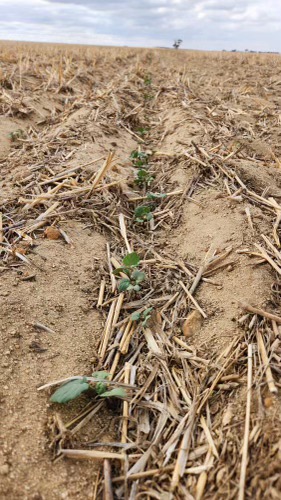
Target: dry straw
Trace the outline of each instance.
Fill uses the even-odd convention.
[[[222,81],[221,95],[233,95],[229,105],[209,92],[216,81],[193,78],[194,67],[199,64],[203,76],[207,59],[211,57],[215,67],[223,63],[232,67],[234,58],[246,68],[261,60],[242,55],[165,54],[164,64],[161,51],[122,51],[126,62],[121,72],[119,50],[100,49],[95,55],[66,52],[65,58],[58,57],[56,49],[50,47],[45,55],[38,46],[37,58],[29,48],[18,69],[12,63],[12,50],[8,45],[3,56],[8,60],[5,81],[12,79],[18,82],[13,89],[1,88],[1,110],[8,116],[27,116],[35,112],[23,94],[29,72],[36,67],[39,92],[67,93],[70,105],[51,119],[52,127],[45,116],[21,139],[6,161],[9,171],[28,170],[16,183],[21,195],[12,195],[0,212],[0,243],[4,269],[33,264],[34,257],[32,250],[26,258],[18,247],[28,245],[41,236],[46,225],[60,226],[69,218],[83,220],[107,236],[105,268],[98,271],[96,306],[105,319],[98,351],[98,368],[109,371],[111,385],[125,387],[128,395],[115,410],[120,424],[110,450],[107,443],[93,443],[100,449],[88,449],[80,432],[87,424],[95,428],[95,414],[107,411],[104,401],[90,402],[72,421],[64,422],[60,416],[54,416],[55,437],[51,443],[56,457],[101,461],[104,467],[96,478],[93,498],[142,498],[172,499],[253,498],[259,484],[257,498],[276,498],[275,477],[263,463],[269,454],[273,458],[280,434],[272,424],[270,436],[263,424],[262,411],[256,412],[257,401],[261,404],[266,390],[275,398],[279,387],[280,363],[279,334],[280,315],[273,306],[242,304],[243,315],[237,324],[237,331],[223,349],[197,347],[196,339],[186,340],[182,334],[182,321],[196,308],[202,316],[206,327],[214,310],[197,295],[202,286],[217,287],[220,275],[236,267],[238,257],[231,246],[207,248],[205,258],[200,255],[193,261],[179,259],[170,236],[171,227],[180,225],[185,207],[190,205],[203,213],[205,209],[196,198],[197,192],[217,190],[228,203],[242,207],[249,233],[244,254],[255,259],[254,265],[267,265],[277,277],[281,274],[280,230],[281,208],[277,198],[253,187],[238,167],[242,163],[262,161],[242,143],[236,144],[235,116],[244,113],[238,99],[249,100],[252,90],[235,81],[233,73]],[[130,151],[107,145],[106,137],[116,137],[116,131],[136,149],[156,152],[149,159],[149,167],[155,178],[152,191],[168,195],[156,201],[154,231],[134,223],[134,208],[140,203],[147,202],[147,192],[132,185],[132,169],[126,174]],[[113,269],[119,267],[124,255],[133,250],[139,253],[147,278],[140,294],[133,297],[119,292]],[[243,137],[266,134],[267,104],[254,120],[258,125],[254,132],[250,121],[243,122]],[[100,133],[105,143],[87,163],[79,162],[79,149],[87,142],[95,144]],[[149,307],[155,308],[145,327],[131,319],[132,311],[142,312]],[[191,175],[181,188],[169,180],[177,168]],[[257,209],[269,223],[267,234],[260,234],[255,216]],[[164,140],[175,131],[187,141],[173,148]],[[85,110],[85,116],[75,128],[69,125],[71,116],[78,109]],[[197,141],[188,141],[185,131],[187,120],[197,129]],[[108,69],[114,69],[115,77],[98,86],[94,83]],[[173,249],[168,252],[157,238],[158,230]],[[166,121],[166,111],[176,112],[172,128]],[[280,168],[280,163],[273,151],[269,154],[275,168]],[[280,82],[270,79],[265,86],[276,90]],[[66,243],[72,244],[67,232],[60,229]],[[254,425],[263,430],[251,437]],[[144,81],[150,71],[153,76],[151,84]],[[148,134],[144,135],[141,125],[147,126]],[[38,328],[50,331],[47,326],[37,324]],[[89,57],[95,70],[90,72]],[[62,380],[41,387],[48,388]],[[51,55],[54,63],[48,67]],[[75,434],[75,448],[71,439]]]

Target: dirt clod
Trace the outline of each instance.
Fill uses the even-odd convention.
[[[183,333],[185,337],[190,337],[198,333],[199,333],[201,327],[203,323],[203,319],[201,314],[196,310],[194,310],[187,318],[184,322],[182,328]]]
[[[47,239],[54,240],[58,240],[61,236],[61,234],[59,230],[53,226],[49,226],[45,229],[44,234],[44,235]]]

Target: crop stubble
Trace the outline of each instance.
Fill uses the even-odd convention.
[[[281,489],[279,474],[280,460],[280,284],[281,262],[279,225],[281,212],[280,145],[281,66],[279,56],[154,50],[29,45],[1,43],[1,227],[1,333],[3,344],[2,426],[3,454],[1,466],[4,498],[112,498],[112,493],[120,498],[279,498]],[[46,393],[35,390],[43,383],[73,375],[89,374],[96,369],[107,369],[114,380],[132,386],[125,401],[113,405],[84,398],[64,408],[47,406]],[[136,148],[153,153],[149,159],[150,173],[156,178],[148,190],[169,195],[154,202],[154,226],[134,223],[134,208],[146,198],[146,191],[133,185],[134,170],[129,154]],[[138,251],[148,278],[139,295],[118,294],[116,279],[112,273],[129,251]],[[195,308],[205,320],[190,337],[183,337],[182,325]],[[131,312],[154,306],[154,314],[145,329],[130,320]],[[59,229],[60,239],[49,239],[45,230],[51,225]]]

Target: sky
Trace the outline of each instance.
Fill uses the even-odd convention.
[[[79,0],[0,0],[0,39],[83,44],[152,47],[171,47],[175,39],[183,39],[182,47],[188,49],[219,50],[242,50],[281,51],[281,0]]]

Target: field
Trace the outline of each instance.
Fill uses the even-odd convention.
[[[281,425],[280,421],[281,325],[281,228],[281,58],[277,55],[197,52],[177,50],[90,47],[0,42],[0,243],[1,405],[0,498],[10,500],[160,499],[279,499],[281,495]],[[49,401],[62,380],[81,376],[91,378],[69,383],[83,394],[65,404]]]

